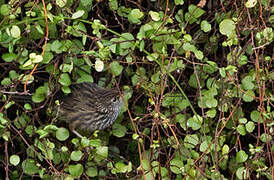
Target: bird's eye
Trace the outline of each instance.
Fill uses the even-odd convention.
[[[117,101],[117,98],[115,97],[110,100],[114,103]]]

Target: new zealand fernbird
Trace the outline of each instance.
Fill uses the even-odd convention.
[[[59,111],[60,118],[64,120],[68,123],[70,128],[72,132],[76,134],[77,136],[82,137],[76,130],[77,129],[88,131],[102,130],[108,127],[113,124],[117,117],[120,111],[122,104],[122,96],[118,90],[110,89],[103,88],[93,83],[82,83],[71,86],[71,93],[63,97],[61,103]]]

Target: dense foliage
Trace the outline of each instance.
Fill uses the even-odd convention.
[[[273,31],[274,9],[271,0],[248,0],[244,1],[220,0],[203,0],[199,1],[179,0],[166,1],[160,0],[135,1],[131,0],[78,0],[34,1],[12,0],[8,1],[0,0],[0,143],[0,174],[11,179],[29,179],[33,177],[45,179],[71,179],[75,178],[92,179],[246,179],[273,179],[274,173],[273,83],[274,75],[272,65],[273,61]],[[57,93],[70,93],[70,85],[83,82],[93,82],[106,87],[119,87],[123,94],[124,105],[118,118],[112,127],[103,131],[90,132],[81,139],[73,134],[66,123],[59,121],[56,112],[60,103]]]

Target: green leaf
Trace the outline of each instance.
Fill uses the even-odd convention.
[[[206,114],[208,117],[213,118],[215,117],[217,112],[216,113],[216,109],[213,108],[209,110],[206,112]]]
[[[72,18],[72,19],[76,19],[82,17],[84,15],[85,11],[83,10],[78,10],[77,12],[73,13]]]
[[[133,39],[134,41],[134,36],[132,34],[128,33],[123,33],[122,35],[121,33],[121,38],[117,39],[118,40],[113,42],[121,43],[120,44],[120,48],[122,49],[120,53],[120,54],[123,53],[127,52],[126,49],[131,49],[135,47],[134,43]],[[123,51],[125,52],[122,52]]]
[[[116,76],[120,75],[123,69],[123,65],[122,67],[117,61],[114,61],[110,63],[110,69],[113,75]]]
[[[118,8],[118,4],[117,0],[109,0],[109,6],[112,11],[116,11]]]
[[[211,149],[210,150],[208,141],[203,141],[200,146],[199,150],[202,152],[204,152],[209,153]]]
[[[255,128],[255,123],[251,121],[250,121],[246,124],[245,125],[246,129],[249,133],[253,132],[253,131]]]
[[[191,129],[196,130],[200,129],[203,121],[202,117],[198,115],[194,115],[193,117],[188,119],[187,124],[187,126],[193,128]]]
[[[250,176],[248,169],[245,169],[245,167],[241,167],[237,169],[236,174],[237,178],[241,179],[239,180],[244,180],[249,178]]]
[[[79,150],[77,151],[72,151],[71,155],[70,156],[71,160],[76,161],[77,161],[81,160],[83,153]]]
[[[47,84],[46,84],[43,86],[38,87],[32,97],[32,101],[36,103],[39,103],[44,101],[48,95],[49,93],[49,89]]]
[[[15,25],[13,25],[10,31],[12,37],[15,38],[20,38],[21,34],[21,31],[19,27]]]
[[[66,128],[60,127],[62,128],[58,128],[56,132],[56,138],[61,141],[65,141],[69,136],[69,132]]]
[[[8,77],[4,78],[1,82],[1,86],[2,84],[3,86],[11,84],[11,79]]]
[[[25,103],[27,104],[24,104],[24,108],[27,110],[31,110],[32,108],[32,107],[29,103]]]
[[[209,21],[204,20],[201,22],[201,29],[205,32],[209,32],[211,29],[211,24],[207,22]]]
[[[49,52],[45,51],[43,57],[43,59],[42,63],[47,64],[52,60],[54,56],[53,56],[52,52]]]
[[[203,52],[199,50],[194,50],[194,53],[197,59],[202,60],[204,57]]]
[[[216,99],[212,97],[209,97],[205,99],[206,106],[209,108],[217,107],[218,103]]]
[[[36,164],[34,160],[32,159],[27,159],[23,161],[22,164],[22,168],[26,174],[31,175],[33,175],[39,172],[39,169]]]
[[[142,12],[138,9],[134,9],[129,13],[128,18],[129,22],[133,24],[141,24],[141,21],[140,20],[144,17],[144,13]]]
[[[175,158],[171,160],[170,163],[170,169],[173,173],[177,174],[181,174],[182,172],[181,170],[184,166],[183,161],[182,161],[178,159]]]
[[[104,62],[98,59],[95,61],[95,70],[98,72],[100,72],[104,70]]]
[[[233,21],[230,19],[224,19],[220,24],[220,26],[219,24],[221,34],[225,35],[229,37],[233,34],[235,33],[235,29],[236,27],[234,21]]]
[[[184,43],[183,46],[183,48],[184,50],[193,52],[197,51],[195,46],[187,42],[188,43]]]
[[[13,80],[18,78],[19,77],[19,73],[18,75],[17,72],[13,70],[12,69],[9,73],[9,77]]]
[[[223,68],[219,68],[219,72],[221,76],[221,77],[225,78],[226,76],[226,70],[222,67]]]
[[[67,94],[71,93],[71,89],[67,86],[62,86],[61,90],[66,94]]]
[[[197,79],[195,75],[196,74],[192,74],[190,77],[189,82],[189,86],[192,87],[196,89],[198,88],[198,84]]]
[[[248,123],[247,122],[247,119],[245,118],[240,118],[239,121],[239,123],[244,124]]]
[[[255,94],[253,91],[249,90],[248,91],[247,90],[245,94],[244,92],[243,99],[246,103],[247,102],[252,102],[254,100]]]
[[[229,147],[226,143],[222,148],[222,155],[225,155],[229,153]]]
[[[63,64],[59,66],[60,70],[62,70],[62,72],[66,72],[71,73],[71,72],[73,69],[73,64]]]
[[[8,4],[5,4],[1,5],[0,9],[0,13],[4,16],[7,16],[11,13],[12,9],[10,5]]]
[[[94,81],[92,76],[84,71],[77,70],[79,71],[76,72],[80,75],[80,79],[79,77],[76,82],[78,83],[89,82],[93,82]]]
[[[86,170],[86,174],[90,177],[94,177],[98,176],[98,172],[97,167],[90,167]]]
[[[15,166],[17,166],[18,165],[20,161],[20,157],[17,155],[11,155],[10,158],[10,163]]]
[[[37,129],[35,126],[30,125],[26,127],[25,132],[31,137],[34,135]]]
[[[198,21],[198,18],[204,14],[205,12],[204,10],[192,4],[190,6],[189,4],[188,11],[190,12],[185,13],[185,19],[187,22],[188,20],[190,24],[191,24]]]
[[[62,53],[64,49],[64,42],[60,42],[59,40],[55,40],[51,45],[51,51],[56,52],[58,54]]]
[[[246,130],[244,125],[241,124],[237,126],[237,132],[243,136],[247,135],[246,134]]]
[[[149,10],[149,15],[150,15],[153,21],[159,21],[161,19],[159,13],[158,12],[150,11]]]
[[[67,4],[67,0],[56,0],[56,4],[60,7],[62,8]]]
[[[68,73],[62,73],[58,81],[61,85],[66,86],[67,86],[71,85],[71,81],[70,77]]]
[[[263,121],[262,120],[262,116],[261,118],[260,112],[256,111],[258,110],[253,110],[250,115],[251,120],[255,122],[259,122],[262,123]]]
[[[34,52],[35,56],[31,58],[31,61],[34,63],[38,63],[43,61],[43,57],[40,55],[36,55]],[[32,54],[32,53],[31,52],[31,54]]]
[[[192,41],[192,36],[189,34],[185,34],[183,37],[185,41],[190,42]]]
[[[127,165],[120,161],[120,162],[115,163],[115,167],[117,171],[117,172],[122,173],[126,173],[128,169],[127,166]]]
[[[81,164],[78,164],[74,165],[69,165],[69,172],[72,176],[76,177],[80,177],[82,174],[84,170],[83,166]]]
[[[167,95],[166,93],[163,101],[162,104],[163,107],[176,106],[180,104],[178,103],[181,103],[183,99],[181,94],[177,93],[167,93]]]
[[[241,66],[247,64],[248,60],[247,56],[243,55],[242,54],[238,60],[238,64]]]
[[[153,83],[157,83],[161,80],[160,79],[161,72],[159,71],[157,72],[151,76],[151,80]]]
[[[96,154],[100,155],[105,158],[109,157],[108,156],[108,147],[106,146],[99,146],[101,147],[97,147],[96,150]]]
[[[245,76],[241,81],[244,89],[247,90],[251,90],[255,87],[254,86],[253,80],[251,76]]]
[[[193,148],[194,147],[199,143],[199,139],[197,135],[195,134],[193,135],[186,135],[184,139],[184,143],[186,144],[183,144],[187,147]]]
[[[192,4],[188,7],[189,12],[195,17],[193,18],[198,18],[204,14],[206,12],[204,10]]]
[[[11,62],[15,60],[16,60],[17,55],[13,53],[5,53],[2,55],[2,59],[6,62]]]
[[[265,143],[268,142],[270,142],[272,140],[272,136],[267,134],[268,133],[263,133],[260,138],[261,141]]]
[[[176,6],[177,5],[183,5],[184,4],[184,0],[174,0]]]
[[[251,8],[255,7],[256,3],[257,5],[257,0],[248,0],[245,4],[245,5],[247,8]]]
[[[41,139],[45,137],[49,134],[49,132],[42,129],[40,129],[35,132],[38,134],[39,134],[39,138]]]
[[[242,163],[246,161],[248,159],[248,155],[244,152],[246,151],[240,150],[241,151],[237,152],[236,156],[236,160],[238,163]]]
[[[100,139],[91,139],[89,143],[90,146],[95,147],[99,147],[101,145],[100,141],[101,143]]]
[[[117,123],[113,124],[112,128],[112,132],[114,136],[119,137],[124,137],[126,133],[127,130],[125,126],[124,126],[120,124]]]

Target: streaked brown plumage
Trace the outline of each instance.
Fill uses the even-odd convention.
[[[120,94],[117,90],[103,88],[93,83],[80,83],[82,84],[77,84],[71,87],[71,93],[64,97],[61,104],[60,109],[60,117],[69,123],[70,128],[77,136],[82,137],[75,129],[77,128],[82,129],[88,131],[101,130],[106,128],[110,126],[114,122],[118,115],[120,111],[122,104],[122,98]]]

